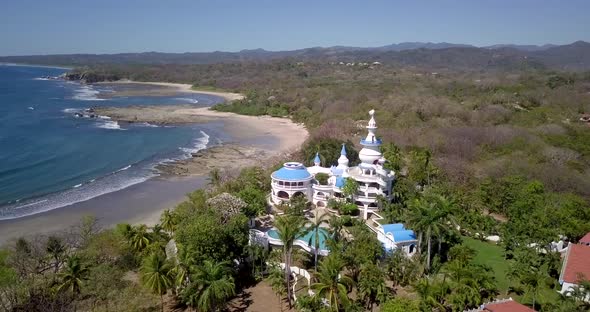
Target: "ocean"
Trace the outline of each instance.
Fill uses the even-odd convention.
[[[47,79],[46,76],[58,76],[67,70],[58,68],[0,65],[0,220],[13,219],[55,209],[86,200],[140,183],[158,175],[154,168],[158,164],[186,158],[192,153],[226,140],[220,123],[213,123],[194,125],[160,126],[148,124],[120,124],[103,115],[96,118],[76,117],[76,113],[89,115],[85,110],[93,106],[111,106],[189,104],[201,106],[208,106],[224,100],[216,96],[196,94],[179,94],[175,96],[99,97],[100,93],[116,92],[113,85],[84,85],[74,82]]]

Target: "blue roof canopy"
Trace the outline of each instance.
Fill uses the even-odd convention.
[[[400,223],[395,223],[397,224],[386,224],[382,225],[385,234],[391,234],[395,242],[412,241],[417,239],[413,230],[407,230],[404,225]]]
[[[382,225],[382,227],[384,231],[384,233],[392,233],[396,231],[405,230],[406,230],[403,224],[399,223],[395,223],[397,224],[386,224]]]
[[[298,163],[285,163],[283,167],[276,171],[271,174],[272,178],[280,180],[297,181],[308,180],[312,178],[311,174],[307,170],[302,164]]]
[[[414,231],[410,230],[402,230],[400,231],[396,231],[392,233],[392,235],[394,239],[395,242],[399,242],[416,240],[416,237]]]
[[[336,180],[335,186],[339,188],[343,187],[345,183],[346,178],[341,177],[337,177]]]

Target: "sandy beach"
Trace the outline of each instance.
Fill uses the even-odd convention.
[[[184,200],[187,193],[206,186],[206,175],[214,168],[233,171],[252,165],[271,165],[273,159],[298,150],[309,134],[304,127],[285,118],[246,116],[209,110],[209,108],[197,108],[185,105],[180,106],[141,106],[121,108],[97,107],[97,113],[108,116],[120,122],[146,122],[164,124],[175,124],[217,121],[223,123],[223,129],[232,139],[228,142],[201,151],[189,159],[165,165],[160,165],[161,176],[122,190],[99,196],[89,200],[43,213],[17,219],[0,221],[0,245],[18,237],[66,230],[76,225],[84,215],[95,215],[103,227],[109,227],[122,222],[155,224],[162,210],[173,207]],[[190,89],[190,85],[159,83],[148,83],[165,88],[175,88],[184,92],[197,92]],[[242,96],[238,94],[215,92],[214,96],[221,96],[228,100],[234,100]]]
[[[165,92],[172,92],[195,93],[217,96],[223,98],[227,101],[231,101],[243,99],[244,95],[238,93],[214,91],[193,89],[191,84],[172,83],[162,82],[141,82],[129,80],[121,80],[117,81],[100,83],[97,84],[129,85],[145,85],[154,87],[147,91],[140,90],[136,95],[151,95],[162,94]],[[128,96],[133,94],[126,92],[118,92],[118,96]]]

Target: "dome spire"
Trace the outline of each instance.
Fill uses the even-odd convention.
[[[337,168],[341,168],[344,169],[348,168],[349,161],[346,154],[347,154],[346,151],[345,143],[342,144],[341,155],[338,160],[338,164]]]
[[[321,160],[319,155],[319,151],[318,153],[317,151],[314,159],[314,165],[316,166],[320,166],[321,164]]]
[[[370,119],[366,127],[368,131],[366,138],[361,139],[360,143],[363,147],[359,154],[359,158],[361,162],[368,165],[373,164],[382,157],[380,150],[381,143],[382,143],[380,139],[376,137],[377,124],[374,118],[375,110],[369,110]]]

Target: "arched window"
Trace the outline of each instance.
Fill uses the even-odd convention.
[[[296,192],[292,195],[293,197],[300,196],[305,196],[304,193],[303,193],[299,191],[297,192]]]
[[[279,191],[277,194],[278,197],[284,199],[289,199],[289,196],[287,192],[283,191]]]

